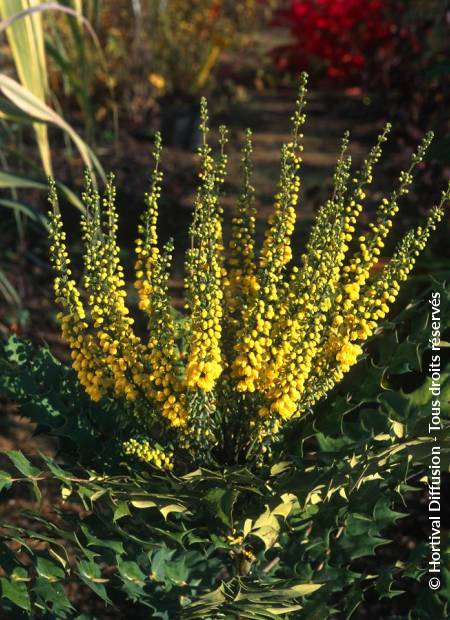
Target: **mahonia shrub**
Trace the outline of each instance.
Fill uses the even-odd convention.
[[[148,316],[148,334],[144,339],[136,334],[126,301],[125,283],[117,241],[118,220],[112,176],[101,198],[88,174],[83,198],[87,210],[82,220],[84,247],[83,295],[73,278],[54,183],[51,189],[51,257],[56,276],[54,290],[64,337],[71,347],[74,370],[89,396],[95,401],[107,398],[121,401],[135,429],[123,445],[124,454],[169,470],[178,464],[223,464],[260,462],[292,420],[304,414],[321,400],[364,353],[364,342],[374,334],[380,321],[384,319],[436,224],[440,221],[448,192],[443,192],[441,203],[432,209],[425,223],[403,237],[392,255],[380,269],[380,256],[398,210],[399,199],[408,192],[414,168],[421,162],[433,136],[427,134],[413,155],[409,169],[400,173],[398,188],[380,201],[368,234],[360,235],[357,230],[366,190],[390,128],[388,124],[357,174],[352,173],[346,134],[335,172],[333,196],[321,207],[298,266],[294,264],[291,245],[299,193],[306,82],[303,75],[293,120],[291,141],[282,146],[280,179],[261,249],[255,248],[255,211],[251,172],[251,137],[249,132],[242,151],[243,183],[232,224],[228,253],[223,238],[223,211],[219,199],[226,172],[227,129],[220,127],[220,150],[216,158],[208,141],[209,128],[206,101],[202,101],[201,128],[204,140],[200,149],[201,166],[190,234],[191,243],[186,256],[186,319],[177,322],[167,293],[173,243],[159,247],[157,221],[162,175],[160,168],[161,140],[156,138],[154,171],[136,241],[136,285],[140,308]]]
[[[261,248],[255,242],[255,205],[251,163],[251,137],[248,133],[242,152],[243,180],[227,243],[222,238],[223,217],[220,198],[226,170],[226,130],[220,129],[218,155],[209,147],[206,103],[202,104],[201,166],[186,261],[186,313],[175,313],[167,291],[173,242],[160,246],[157,231],[157,213],[162,183],[160,138],[156,140],[155,165],[136,244],[136,285],[140,310],[147,315],[148,333],[140,335],[127,308],[124,275],[117,242],[118,220],[112,176],[102,198],[87,174],[82,229],[85,246],[82,291],[74,280],[55,190],[51,181],[51,251],[62,332],[71,349],[72,368],[55,359],[47,347],[37,348],[13,335],[0,349],[0,391],[44,432],[57,439],[57,454],[28,457],[18,450],[5,451],[0,487],[25,506],[19,517],[0,520],[0,607],[5,617],[91,620],[114,617],[173,619],[336,620],[349,617],[364,603],[363,617],[433,620],[448,615],[450,580],[448,545],[442,540],[442,589],[436,593],[420,585],[427,568],[427,534],[399,537],[396,522],[407,517],[404,507],[417,505],[429,463],[430,380],[423,373],[430,347],[429,288],[388,321],[387,314],[442,214],[449,189],[422,225],[404,234],[389,259],[381,256],[402,197],[410,187],[413,168],[421,162],[432,135],[426,135],[391,195],[381,199],[367,234],[357,232],[366,190],[390,128],[386,126],[359,171],[351,173],[347,134],[336,166],[332,196],[320,209],[303,253],[296,258],[291,246],[299,190],[306,84],[303,76],[290,140],[282,149],[280,181]],[[433,291],[440,301],[443,342],[450,338],[450,288],[436,271]],[[450,412],[442,398],[442,465],[446,466]],[[450,364],[442,356],[442,394],[450,389]],[[49,501],[35,508],[43,493]]]
[[[429,288],[420,299],[412,299],[406,309],[383,325],[382,333],[371,340],[369,357],[361,360],[335,389],[314,408],[314,415],[306,414],[296,420],[272,460],[253,471],[242,465],[195,469],[186,474],[168,473],[148,464],[128,466],[114,447],[127,423],[120,406],[105,400],[94,402],[86,395],[73,370],[57,361],[45,346],[39,349],[14,336],[0,349],[0,392],[21,405],[21,412],[58,439],[58,457],[34,456],[32,462],[19,451],[7,451],[0,473],[0,490],[11,488],[13,503],[29,508],[21,513],[19,522],[10,515],[0,520],[0,608],[6,618],[73,618],[89,620],[117,617],[176,619],[184,620],[229,618],[331,620],[350,617],[362,603],[365,608],[359,618],[434,620],[448,616],[450,573],[450,547],[442,540],[442,589],[434,594],[422,580],[429,560],[428,533],[417,513],[422,511],[422,478],[428,470],[431,439],[427,434],[432,397],[429,380],[421,369],[429,359]],[[450,337],[450,287],[434,281],[433,290],[440,298],[443,340]],[[448,471],[450,409],[442,399],[442,466]],[[442,394],[450,390],[450,361],[447,357],[441,372]],[[51,511],[45,501],[36,512],[34,499],[50,498]]]

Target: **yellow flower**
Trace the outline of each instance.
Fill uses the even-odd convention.
[[[300,185],[301,145],[306,92],[304,77],[293,119],[292,138],[282,148],[280,179],[259,256],[254,240],[256,219],[250,165],[251,145],[249,133],[242,152],[243,186],[232,221],[229,257],[226,263],[222,227],[221,193],[226,171],[226,129],[219,130],[220,155],[215,156],[208,142],[208,118],[205,100],[201,105],[202,144],[199,150],[201,166],[186,261],[186,315],[176,320],[168,291],[173,245],[171,240],[161,247],[157,230],[158,208],[162,178],[160,167],[161,139],[156,137],[155,164],[136,243],[135,283],[139,308],[147,318],[148,335],[143,338],[134,333],[134,321],[126,304],[125,280],[117,241],[118,223],[113,180],[110,176],[102,199],[87,175],[83,198],[87,209],[82,221],[84,245],[84,296],[77,288],[72,272],[54,185],[51,181],[51,260],[55,273],[54,288],[62,334],[70,346],[72,363],[82,385],[93,400],[118,399],[136,436],[123,444],[124,453],[159,468],[173,469],[175,446],[185,460],[188,452],[205,463],[222,456],[233,463],[250,453],[258,460],[269,456],[272,442],[290,420],[301,415],[329,392],[364,354],[364,342],[373,335],[395,301],[401,286],[443,215],[443,206],[450,194],[450,183],[437,207],[432,209],[425,224],[407,233],[382,268],[375,269],[399,207],[399,200],[411,183],[411,169],[421,161],[431,138],[428,134],[413,156],[411,167],[400,175],[398,188],[380,202],[374,221],[364,235],[357,229],[365,194],[390,126],[385,127],[359,172],[352,174],[346,133],[335,171],[332,197],[321,206],[301,257],[291,250]],[[349,252],[357,240],[355,253]]]

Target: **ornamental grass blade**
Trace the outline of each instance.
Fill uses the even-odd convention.
[[[9,14],[7,18],[0,23],[0,32],[7,29],[18,21],[25,17],[29,17],[34,16],[45,11],[58,11],[77,18],[80,23],[84,24],[97,45],[99,45],[98,38],[89,21],[82,13],[82,2],[75,0],[74,3],[76,7],[75,9],[60,4],[56,2],[50,3],[42,3],[38,0],[12,0],[0,0],[0,8],[4,5],[9,5],[13,4],[17,7],[21,6],[22,8],[14,12]]]
[[[2,295],[9,305],[19,307],[22,305],[21,299],[19,294],[15,288],[9,280],[4,272],[0,269],[0,294]]]
[[[37,100],[44,101],[48,94],[48,77],[45,52],[44,35],[41,14],[37,13],[30,15],[25,15],[23,19],[13,21],[6,31],[10,47],[20,82]],[[48,127],[39,123],[33,124],[40,155],[45,173],[47,176],[52,174],[51,154],[48,136]],[[0,7],[1,15],[4,20],[10,20],[17,14],[40,4],[39,0],[0,0]]]
[[[48,230],[49,224],[47,217],[37,210],[30,206],[11,199],[0,199],[0,207],[4,207],[11,210],[16,213],[19,213],[24,215],[31,220],[41,225],[44,229]]]
[[[61,129],[71,138],[78,150],[85,164],[91,171],[95,168],[99,174],[103,181],[107,181],[102,166],[88,145],[82,139],[74,129],[58,114],[51,108],[41,100],[32,92],[11,78],[3,74],[0,74],[0,90],[6,98],[33,119],[45,123],[53,124]]]
[[[0,100],[0,119],[12,121],[16,123],[30,124],[30,117],[26,114],[22,112],[19,108],[6,100],[2,99],[4,100]]]
[[[0,171],[0,189],[31,189],[48,190],[48,184],[41,181],[37,181],[33,179],[25,177],[21,177],[4,171]],[[69,202],[83,213],[85,212],[85,208],[82,202],[74,192],[64,184],[60,182],[56,182],[57,187]]]
[[[86,113],[85,107],[90,108],[90,99],[86,84],[80,84],[74,79],[73,68],[65,62],[61,63],[60,53],[52,54],[55,49],[50,42],[54,33],[44,42],[44,33],[41,16],[45,12],[66,14],[69,22],[71,37],[67,44],[68,49],[77,49],[76,59],[72,64],[84,66],[87,55],[85,30],[93,42],[97,58],[87,60],[93,71],[99,64],[106,77],[106,82],[112,96],[114,88],[113,80],[109,76],[106,59],[99,39],[89,20],[83,15],[82,2],[75,0],[74,8],[54,2],[45,3],[38,0],[0,0],[0,8],[3,19],[0,23],[0,32],[7,31],[20,82],[43,102],[48,101],[49,94],[47,84],[48,80],[46,64],[48,57],[53,55],[66,80],[73,82],[70,88],[78,93],[82,111]],[[4,117],[9,111],[10,117],[23,123],[23,117],[18,116],[16,109],[1,111],[3,106],[0,101],[0,116]],[[41,133],[47,134],[46,128],[35,127],[37,138],[42,140]],[[36,53],[39,53],[39,71],[34,67],[33,60]],[[48,176],[51,171],[43,160],[45,172]],[[31,22],[33,28],[31,32],[29,28]],[[46,136],[46,148],[48,148],[48,140]],[[53,24],[57,29],[59,24]]]
[[[55,181],[57,187],[68,201],[80,211],[84,214],[86,211],[85,206],[75,193],[68,187],[64,184],[59,181]],[[48,186],[46,184],[45,189],[48,190]]]
[[[27,178],[14,175],[0,170],[0,189],[16,189],[20,188],[37,189],[47,189],[47,184]]]

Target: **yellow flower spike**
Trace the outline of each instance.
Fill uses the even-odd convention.
[[[136,250],[137,259],[135,265],[136,276],[135,285],[138,293],[140,310],[144,310],[150,317],[152,311],[153,271],[159,255],[157,228],[158,210],[158,203],[161,192],[161,185],[163,177],[162,173],[159,169],[162,149],[162,143],[161,136],[158,132],[155,137],[155,144],[154,153],[155,165],[152,173],[150,190],[145,197],[145,209],[142,220],[138,228],[139,235],[136,241]]]
[[[147,440],[137,440],[133,438],[123,443],[123,451],[127,456],[131,456],[144,463],[153,465],[159,469],[164,469],[170,472],[173,468],[173,451],[165,451],[157,445],[153,445]]]
[[[208,116],[204,99],[201,105],[202,144],[199,150],[201,166],[191,229],[191,244],[186,257],[186,317],[176,321],[169,297],[168,284],[173,246],[171,240],[161,249],[158,244],[157,215],[162,176],[159,170],[161,142],[156,138],[155,166],[136,245],[136,284],[140,307],[148,318],[148,340],[144,345],[133,333],[133,320],[126,305],[124,275],[119,258],[114,187],[111,176],[102,200],[87,177],[84,198],[87,209],[83,224],[86,302],[85,306],[73,279],[53,184],[50,194],[55,213],[51,217],[51,253],[55,274],[54,288],[62,331],[70,346],[73,366],[91,399],[118,399],[124,411],[134,415],[130,422],[135,438],[124,443],[124,453],[159,468],[173,469],[172,445],[176,447],[183,463],[193,457],[199,464],[257,462],[270,457],[273,442],[288,423],[326,395],[364,354],[363,344],[372,336],[389,311],[431,233],[443,215],[443,205],[450,195],[450,185],[424,225],[407,233],[381,271],[374,271],[397,210],[397,201],[410,185],[412,168],[421,160],[431,137],[427,136],[413,157],[411,168],[400,175],[400,188],[381,203],[369,235],[361,235],[356,226],[368,185],[390,126],[380,136],[361,169],[351,180],[347,133],[334,175],[334,188],[331,198],[322,206],[298,265],[291,266],[291,240],[299,191],[298,171],[301,161],[301,128],[304,118],[305,85],[303,81],[294,119],[292,140],[283,147],[280,179],[260,256],[256,256],[254,241],[255,216],[250,161],[251,150],[250,133],[243,148],[243,187],[232,223],[230,258],[225,269],[220,194],[226,171],[226,129],[219,129],[219,157],[214,157],[208,142]],[[359,244],[357,253],[346,259],[354,236]]]
[[[416,257],[424,248],[432,232],[443,218],[443,204],[450,199],[450,186],[443,193],[439,204],[430,211],[425,227],[419,227],[415,230],[410,230],[399,243],[393,256],[377,277],[365,286],[360,297],[360,306],[357,311],[347,317],[344,326],[340,321],[340,329],[329,336],[327,341],[322,344],[323,352],[317,363],[315,375],[311,377],[307,386],[308,398],[305,402],[305,406],[311,406],[335,385],[358,359],[362,352],[361,344],[372,335],[380,319],[384,318],[389,310],[389,305],[394,302],[400,289],[400,283],[406,280],[415,263]]]
[[[378,261],[378,257],[392,226],[392,220],[399,210],[398,203],[399,198],[408,192],[413,179],[412,172],[417,165],[422,162],[433,138],[433,133],[429,132],[424,137],[417,150],[412,156],[410,166],[407,171],[402,171],[399,177],[399,187],[390,194],[389,198],[383,198],[378,207],[375,222],[370,224],[371,233],[368,237],[364,236],[360,237],[359,251],[354,254],[345,270],[344,283],[356,280],[361,287],[365,283],[374,264]]]
[[[117,243],[118,217],[115,203],[116,193],[113,174],[108,176],[105,194],[102,200],[93,188],[91,178],[87,175],[84,197],[87,213],[82,222],[86,247],[84,284],[88,295],[88,302],[94,327],[103,335],[102,350],[109,343],[108,358],[100,356],[99,363],[103,363],[111,372],[113,379],[113,387],[115,394],[133,402],[143,393],[143,386],[139,384],[145,359],[142,344],[132,330],[133,321],[125,304],[125,283],[123,270],[119,257],[120,250]]]
[[[342,271],[342,284],[340,292],[337,298],[339,305],[330,319],[324,333],[324,341],[334,342],[336,329],[343,339],[347,332],[351,335],[371,333],[371,328],[366,322],[358,330],[355,326],[354,312],[358,311],[364,314],[364,307],[359,308],[359,299],[365,284],[369,279],[372,267],[377,262],[386,237],[392,225],[392,217],[398,210],[397,202],[399,197],[405,193],[412,179],[411,173],[413,169],[423,158],[432,138],[432,133],[426,135],[416,152],[412,157],[411,165],[408,171],[400,173],[400,188],[393,192],[389,198],[381,201],[377,214],[377,221],[371,225],[372,235],[367,238],[363,235],[358,237],[359,248]],[[391,128],[388,124],[383,133],[379,136],[377,144],[373,148],[359,173],[355,179],[355,186],[352,197],[346,210],[348,212],[352,205],[354,209],[353,220],[362,208],[358,201],[361,196],[362,187],[372,178],[371,169],[381,155],[381,143],[385,141],[387,133]],[[318,372],[324,372],[321,359],[315,361]],[[377,319],[383,318],[387,310],[380,309],[377,315]],[[329,354],[336,354],[332,349],[329,353],[325,347],[323,354],[325,360]],[[346,217],[346,225],[353,218]],[[341,308],[346,312],[343,318]],[[326,368],[327,362],[323,361]]]
[[[99,400],[106,392],[110,384],[110,370],[104,368],[99,360],[100,350],[96,341],[91,334],[87,332],[89,326],[86,320],[86,315],[76,283],[71,277],[70,261],[66,245],[66,239],[58,206],[55,181],[50,177],[49,182],[49,201],[52,207],[50,218],[50,256],[53,269],[55,273],[54,286],[55,300],[62,310],[58,314],[58,318],[61,324],[62,334],[71,349],[71,355],[74,367],[77,372],[79,380],[93,400]]]
[[[201,165],[200,178],[201,182],[195,202],[194,221],[191,230],[192,246],[187,256],[187,268],[188,276],[187,283],[189,307],[191,312],[191,330],[188,359],[186,369],[186,386],[191,390],[201,390],[205,392],[211,392],[222,371],[222,356],[220,344],[222,323],[223,273],[223,249],[221,219],[222,212],[219,203],[219,190],[223,181],[227,159],[224,150],[227,135],[221,131],[221,156],[217,165],[212,158],[211,149],[207,143],[208,125],[206,102],[203,98],[201,105],[201,126],[203,133],[203,144],[200,149]]]
[[[393,256],[377,278],[365,288],[361,297],[361,304],[364,312],[356,316],[356,326],[351,334],[352,340],[365,340],[367,336],[372,334],[371,324],[376,322],[377,318],[384,318],[389,310],[389,305],[394,303],[400,289],[400,283],[406,280],[415,263],[416,257],[425,247],[431,233],[443,217],[443,204],[449,197],[448,193],[444,192],[439,204],[430,211],[425,227],[420,227],[407,233],[399,243]]]
[[[296,297],[300,294],[308,294],[314,282],[314,275],[321,262],[322,253],[328,250],[329,244],[333,242],[336,222],[343,220],[341,224],[346,226],[347,218],[342,212],[344,207],[343,200],[344,195],[342,181],[347,182],[350,160],[346,155],[349,143],[349,135],[347,131],[343,137],[340,154],[334,176],[334,186],[333,197],[320,208],[306,245],[306,251],[301,257],[302,268],[291,271],[290,286]]]
[[[332,200],[328,202],[322,210],[319,225],[313,232],[311,243],[307,247],[308,251],[303,260],[304,266],[311,266],[311,271],[305,269],[299,278],[296,272],[298,295],[287,300],[289,319],[282,318],[275,323],[272,336],[276,343],[275,352],[260,379],[259,388],[267,392],[267,399],[273,412],[286,420],[295,414],[314,360],[325,324],[327,314],[332,305],[330,300],[336,288],[343,259],[342,246],[345,236],[343,213],[345,201],[345,193],[349,176],[350,159],[345,156],[348,144],[347,134],[343,141],[341,156],[338,162],[334,178],[335,188]],[[314,280],[310,277],[314,267]]]
[[[164,247],[153,267],[152,311],[149,322],[148,361],[152,372],[148,376],[144,376],[149,396],[154,399],[160,404],[162,415],[172,427],[180,427],[185,426],[187,419],[185,397],[181,380],[177,377],[176,366],[179,360],[179,354],[175,341],[175,329],[168,292],[168,279],[174,243],[170,240]]]
[[[268,361],[270,353],[267,349],[258,351],[256,344],[260,336],[270,335],[272,321],[266,317],[275,316],[275,308],[284,289],[283,274],[292,256],[290,244],[296,220],[295,206],[297,202],[300,185],[298,173],[301,162],[302,139],[301,128],[305,121],[304,108],[306,101],[306,74],[302,74],[295,112],[293,118],[292,141],[282,146],[280,178],[273,211],[269,219],[256,275],[257,290],[260,294],[259,298],[255,298],[243,312],[241,329],[237,332],[237,342],[235,346],[236,357],[232,365],[232,374],[237,380],[237,390],[244,392],[255,392],[260,371]],[[252,332],[252,338],[247,340],[243,337]]]
[[[251,182],[252,177],[251,158],[252,150],[251,131],[247,130],[241,157],[243,173],[242,189],[238,201],[236,215],[232,218],[231,229],[231,237],[229,247],[230,252],[229,261],[229,283],[225,290],[228,314],[233,315],[240,303],[245,304],[247,298],[255,292],[255,262],[254,235],[255,231],[256,213],[254,205],[254,189]]]

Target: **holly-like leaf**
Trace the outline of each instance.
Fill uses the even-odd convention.
[[[106,592],[105,583],[108,583],[108,579],[103,579],[101,576],[101,571],[99,566],[95,562],[84,560],[82,560],[77,563],[77,572],[83,582],[96,594],[107,603],[111,602]]]
[[[19,608],[28,612],[31,611],[31,605],[26,583],[18,579],[17,568],[10,579],[3,577],[0,578],[1,592],[1,597],[7,599]]]

